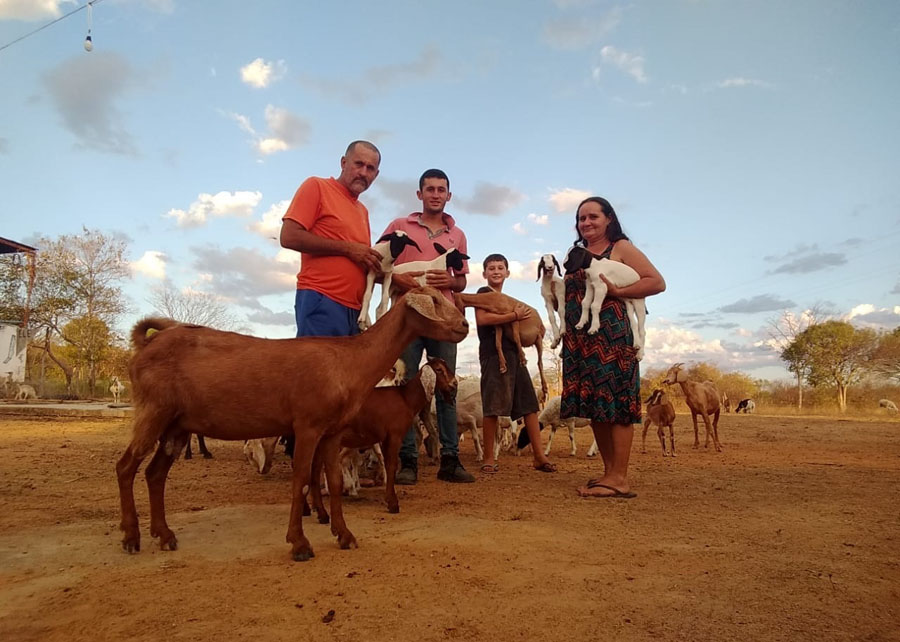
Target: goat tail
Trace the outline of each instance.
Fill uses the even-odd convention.
[[[180,323],[174,320],[166,318],[145,318],[137,323],[132,330],[131,335],[131,339],[132,343],[137,350],[144,348],[149,342],[155,333],[169,328],[181,325]]]

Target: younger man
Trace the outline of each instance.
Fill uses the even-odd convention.
[[[494,445],[497,433],[499,416],[509,416],[514,421],[524,416],[525,428],[531,441],[535,469],[544,472],[556,472],[556,466],[549,462],[541,449],[540,429],[537,414],[539,406],[532,382],[526,367],[520,364],[518,351],[513,341],[503,336],[502,347],[508,368],[506,373],[500,374],[499,359],[495,343],[495,325],[527,318],[534,312],[520,302],[512,313],[498,314],[475,308],[475,312],[479,342],[479,357],[481,369],[481,392],[483,408],[484,465],[480,468],[482,473],[491,474],[498,472],[499,466],[494,459]],[[484,260],[483,275],[488,285],[479,289],[478,293],[494,291],[501,292],[504,281],[509,277],[508,262],[502,254],[491,254]]]

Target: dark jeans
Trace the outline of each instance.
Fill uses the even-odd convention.
[[[451,372],[455,373],[457,350],[456,343],[439,341],[423,337],[417,337],[406,349],[402,355],[409,379],[418,371],[424,351],[429,357],[436,357],[444,360]],[[437,421],[441,446],[440,455],[458,456],[458,443],[456,401],[455,394],[449,403],[444,401],[441,395],[436,395],[436,405]],[[402,443],[400,453],[401,459],[416,459],[418,455],[415,437],[416,424],[414,423],[406,434]]]

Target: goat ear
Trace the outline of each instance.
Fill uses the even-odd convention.
[[[378,239],[377,243],[388,241],[394,237],[393,233],[387,233],[389,234],[385,234],[380,238]]]
[[[414,247],[419,251],[421,252],[421,248],[418,245],[414,240],[407,236],[404,238],[406,239],[405,243]]]
[[[438,253],[442,255],[446,253],[447,251],[442,245],[434,241],[433,246]]]
[[[560,265],[555,256],[555,254],[552,258],[557,272],[562,277],[562,273],[560,269]]]
[[[440,320],[436,312],[434,302],[432,298],[426,294],[412,293],[408,293],[404,298],[408,307],[410,307],[424,317],[431,320],[438,321]]]
[[[540,280],[544,269],[543,261],[539,261],[537,267],[537,279],[535,280]]]

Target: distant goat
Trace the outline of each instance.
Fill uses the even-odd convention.
[[[722,405],[726,412],[729,413],[731,412],[731,404],[727,394],[727,392],[722,392]]]
[[[669,368],[662,383],[669,385],[678,383],[685,395],[686,402],[691,412],[695,436],[694,449],[699,447],[697,414],[703,417],[706,428],[706,444],[707,448],[711,437],[717,452],[721,452],[721,445],[718,438],[717,427],[720,414],[720,396],[714,384],[710,381],[700,382],[689,380],[686,372],[682,369],[683,363],[676,363]],[[710,421],[710,415],[714,417]]]
[[[751,399],[747,398],[740,401],[737,406],[735,410],[735,414],[743,412],[745,414],[754,412],[756,407],[755,402]]]
[[[898,412],[898,406],[892,401],[888,399],[880,399],[879,402],[879,407],[885,409],[889,412]]]
[[[125,390],[124,384],[119,380],[118,376],[113,376],[109,390],[113,397],[116,404],[120,403],[120,399]]]
[[[593,335],[599,331],[600,319],[600,310],[609,288],[600,276],[601,274],[618,287],[625,287],[638,281],[640,277],[634,269],[621,262],[595,258],[585,247],[575,246],[568,253],[563,265],[568,273],[580,268],[585,270],[586,289],[582,304],[581,316],[575,327],[581,329],[590,322],[588,333]],[[622,298],[633,332],[633,344],[636,350],[636,359],[641,360],[644,354],[646,305],[644,298]]]
[[[26,384],[17,384],[17,391],[15,397],[16,400],[20,400],[37,399],[38,397],[36,392],[33,386]]]
[[[676,457],[673,425],[675,418],[675,410],[666,393],[659,389],[655,389],[646,402],[647,408],[647,415],[644,421],[642,436],[642,452],[646,454],[646,438],[649,426],[654,422],[658,427],[657,433],[662,447],[663,457],[667,456],[664,427],[668,427],[671,447],[671,456]]]
[[[541,258],[537,268],[538,280],[541,280],[541,295],[544,300],[553,336],[551,349],[555,349],[561,340],[561,336],[565,333],[565,288],[559,263],[553,254],[545,254]]]

